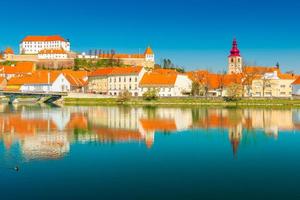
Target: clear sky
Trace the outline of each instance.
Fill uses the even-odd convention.
[[[227,59],[233,37],[237,38],[242,55],[247,62],[265,66],[275,65],[278,61],[284,70],[293,70],[300,73],[300,1],[294,0],[230,0],[125,0],[87,0],[83,1],[51,0],[12,0],[1,2],[1,14],[0,49],[10,46],[17,52],[19,42],[25,35],[42,35],[59,34],[71,40],[72,49],[76,51],[86,51],[93,48],[109,50],[114,49],[120,53],[130,53],[144,51],[147,45],[151,45],[156,54],[158,64],[162,58],[170,58],[175,63],[189,69],[204,68],[219,71],[227,67]]]

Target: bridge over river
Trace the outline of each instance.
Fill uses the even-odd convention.
[[[9,100],[9,104],[12,104],[15,100],[16,99],[20,97],[31,97],[36,98],[40,101],[43,97],[43,103],[49,104],[54,102],[63,97],[68,95],[67,92],[31,92],[13,91],[0,91],[0,95],[7,97]]]

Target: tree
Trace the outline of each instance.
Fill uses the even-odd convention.
[[[149,89],[144,93],[143,94],[143,99],[148,101],[155,100],[158,98],[158,91],[155,89]]]
[[[200,86],[199,82],[193,81],[192,84],[192,91],[191,89],[192,96],[199,96],[200,94]]]
[[[132,96],[132,94],[127,90],[124,91],[119,93],[117,101],[120,102],[125,102],[130,100]]]
[[[242,85],[235,83],[230,84],[227,88],[227,96],[225,98],[226,101],[235,101],[239,99],[242,95],[243,90]]]

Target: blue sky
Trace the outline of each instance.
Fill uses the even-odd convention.
[[[51,0],[29,0],[23,1],[19,0],[1,1],[1,14],[0,49],[10,46],[17,50],[19,41],[26,35],[42,35],[59,34],[71,40],[73,51],[86,51],[93,48],[110,50],[114,49],[118,52],[135,52],[142,51],[148,45],[152,46],[156,54],[158,64],[162,58],[170,58],[175,63],[190,69],[202,68],[220,71],[227,67],[227,59],[233,38],[237,37],[242,55],[247,62],[265,66],[274,65],[277,61],[281,64],[283,71],[292,70],[300,73],[300,27],[299,23],[300,15],[300,1],[292,0],[279,1],[253,0],[186,0],[182,1],[172,0],[128,0],[124,1],[118,0],[87,0],[83,1]]]

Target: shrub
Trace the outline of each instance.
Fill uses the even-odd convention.
[[[129,101],[131,99],[132,95],[127,89],[126,91],[120,92],[117,100],[118,102],[122,102]]]
[[[144,93],[143,94],[143,99],[149,101],[154,100],[158,98],[157,90],[153,89],[151,89],[149,90]]]

